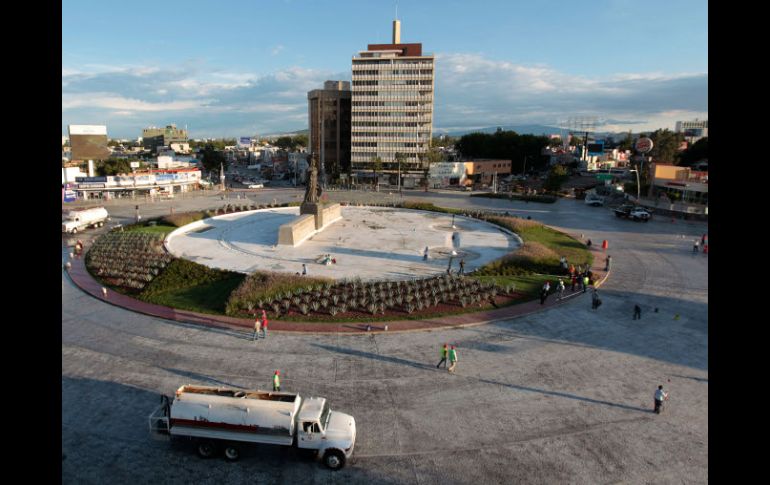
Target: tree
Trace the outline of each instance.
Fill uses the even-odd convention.
[[[440,163],[443,159],[443,154],[437,147],[433,146],[426,153],[420,155],[421,163],[423,164],[424,172],[424,177],[423,184],[426,192],[428,191],[430,167],[436,163]]]
[[[629,131],[626,135],[626,137],[619,143],[617,148],[620,150],[632,150],[634,146],[634,142],[633,137],[631,131]]]
[[[375,156],[371,158],[372,166],[374,174],[375,181],[374,181],[376,189],[379,190],[378,178],[378,174],[382,169],[382,160],[380,156]]]
[[[563,184],[567,181],[569,177],[566,168],[562,165],[556,165],[551,168],[549,172],[546,180],[544,183],[544,188],[552,192],[558,192]]]
[[[526,157],[526,167],[530,169],[543,169],[548,162],[547,158],[541,155],[542,149],[548,145],[549,141],[547,136],[520,135],[513,131],[504,131],[500,130],[492,134],[474,133],[462,136],[455,146],[466,158],[487,158],[512,160],[512,171],[517,172],[523,171]]]
[[[679,155],[679,165],[686,166],[690,166],[704,159],[708,159],[708,137],[700,139]]]
[[[227,169],[228,163],[222,152],[214,148],[213,144],[208,144],[203,148],[202,155],[202,163],[205,170],[210,171],[218,171],[221,164]]]
[[[678,157],[680,145],[684,140],[684,135],[681,133],[676,133],[666,129],[658,129],[649,136],[653,142],[653,149],[648,153],[657,161],[667,163],[675,163]]]
[[[120,158],[110,158],[105,160],[96,162],[95,170],[98,176],[109,176],[126,173],[131,173],[132,169],[131,169],[129,160]]]

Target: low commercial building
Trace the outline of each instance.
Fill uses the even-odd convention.
[[[675,203],[708,206],[708,172],[696,171],[688,167],[677,166],[669,164],[653,163],[650,168],[652,182],[649,190],[648,197],[657,200],[659,199],[666,203]]]
[[[196,168],[177,168],[179,169],[152,170],[112,176],[90,177],[75,177],[75,185],[71,188],[77,193],[78,198],[86,199],[99,198],[109,199],[115,197],[134,196],[152,196],[169,195],[201,189],[201,171]]]
[[[465,185],[467,176],[465,163],[461,162],[443,162],[431,164],[429,172],[429,186],[432,188],[441,188],[456,187]]]
[[[464,162],[466,170],[466,175],[469,180],[476,184],[484,184],[488,185],[492,184],[495,177],[508,176],[511,172],[512,160],[484,159],[475,159]]]

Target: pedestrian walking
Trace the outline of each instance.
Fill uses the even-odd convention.
[[[693,253],[696,254],[699,252],[699,241],[697,240],[695,240],[693,246]]]
[[[456,364],[458,360],[457,356],[456,347],[452,344],[450,351],[449,349],[448,358],[449,356],[450,365],[447,371],[453,373],[456,366]]]
[[[585,293],[590,283],[589,277],[586,274],[583,278],[583,293]]]
[[[592,309],[595,310],[601,305],[601,300],[599,297],[598,292],[599,291],[594,288],[592,294]]]
[[[265,310],[263,310],[262,313],[262,321],[261,323],[263,335],[263,339],[266,339],[267,335],[268,325],[268,321]]]
[[[707,255],[708,253],[708,244],[704,244],[703,247],[703,251],[704,255]]]
[[[305,263],[303,263],[302,266],[302,273],[301,271],[302,276],[308,275],[307,274],[307,268]]]
[[[273,377],[273,391],[279,392],[280,390],[280,379],[279,374],[280,376],[280,370],[276,370]]]
[[[565,285],[563,279],[560,278],[557,286],[558,294],[558,300],[562,300],[565,289]]]
[[[544,305],[548,295],[548,291],[545,287],[545,286],[541,289],[540,300],[540,304],[543,305]]]
[[[588,239],[586,244],[588,248],[589,247],[590,248],[592,244],[592,243],[591,239]]]
[[[427,245],[424,250],[423,259],[423,261],[426,261],[428,258],[429,253],[429,249]]]
[[[606,259],[606,262],[605,271],[609,271],[611,266],[611,259],[612,261],[611,255],[608,255]]]
[[[445,369],[447,366],[446,364],[449,350],[448,348],[448,344],[444,344],[441,350],[441,359],[437,365],[436,368],[437,366],[438,369],[443,362]]]
[[[663,386],[659,385],[657,390],[656,390],[654,398],[655,402],[654,407],[654,412],[659,415],[662,410],[663,406],[663,401],[668,399],[668,393],[663,390]]]
[[[571,280],[571,292],[575,292],[578,279],[577,275],[575,274],[573,274]]]
[[[701,246],[705,246],[707,242],[707,235],[705,232],[702,236],[701,241]]]
[[[461,258],[460,262],[459,263],[459,270],[458,274],[461,275],[465,274],[464,273],[464,266],[465,268],[464,258]]]
[[[575,268],[574,264],[570,264],[569,268],[569,272],[570,276],[574,275],[575,273]]]
[[[261,327],[261,319],[258,317],[256,317],[255,320],[254,328],[253,341],[256,341],[259,337],[259,335]]]
[[[641,307],[637,304],[636,303],[634,307],[633,320],[640,319],[641,319]]]

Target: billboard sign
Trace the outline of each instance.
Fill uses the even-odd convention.
[[[250,137],[240,137],[238,141],[238,146],[241,147],[250,147],[252,138]]]
[[[62,190],[63,192],[63,202],[73,202],[77,199],[76,192],[72,189],[74,188],[73,184],[65,184]]]
[[[595,156],[599,156],[603,155],[604,151],[604,140],[598,140],[593,143],[588,143],[587,146],[588,155]]]
[[[641,153],[646,153],[652,150],[653,146],[653,142],[650,138],[644,137],[638,139],[635,145],[636,150]]]
[[[107,145],[108,141],[107,136],[107,128],[103,125],[69,125],[68,128],[70,137],[71,157],[74,160],[102,160],[108,158],[112,152]]]

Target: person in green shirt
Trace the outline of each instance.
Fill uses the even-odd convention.
[[[273,391],[280,391],[280,377],[279,379],[280,371],[276,370],[273,377]]]
[[[453,345],[449,351],[449,357],[450,365],[448,369],[448,371],[453,373],[458,359],[456,349],[454,345]]]
[[[442,363],[443,363],[445,368],[446,368],[446,364],[448,353],[448,344],[444,344],[442,349],[441,350],[441,359],[437,365],[436,367],[439,368]]]

